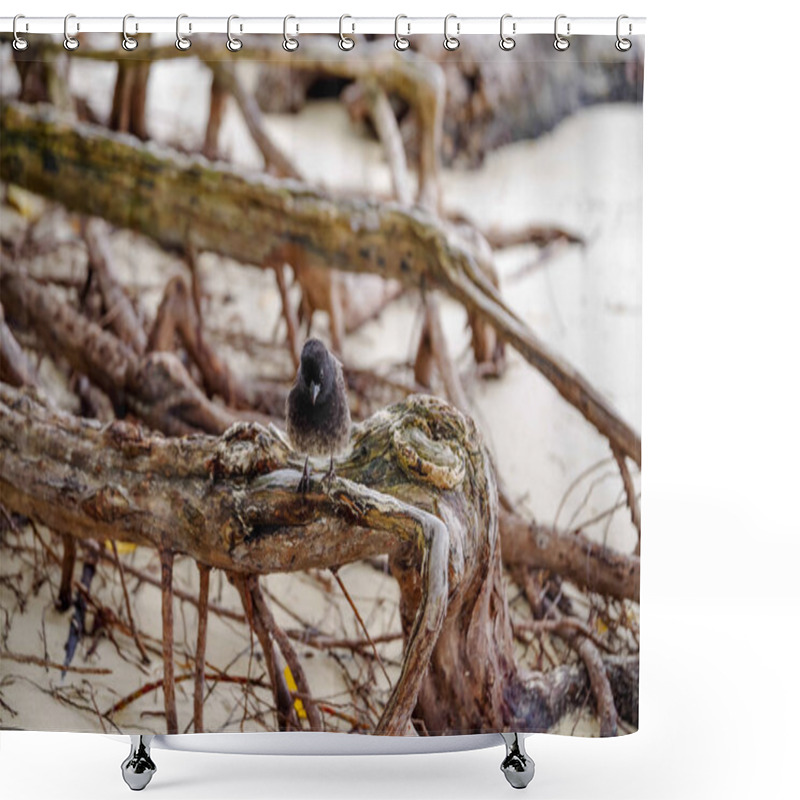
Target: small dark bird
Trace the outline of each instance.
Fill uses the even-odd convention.
[[[309,456],[330,455],[330,466],[326,477],[330,484],[334,475],[333,456],[344,449],[349,441],[351,420],[341,363],[330,353],[322,342],[316,339],[310,339],[305,342],[295,382],[288,396],[286,406],[286,424],[288,436],[294,450],[307,454],[303,474],[297,492],[305,493],[310,486]]]

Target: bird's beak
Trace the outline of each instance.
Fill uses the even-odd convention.
[[[312,405],[315,405],[316,400],[321,388],[320,384],[313,382],[310,384],[312,400]]]

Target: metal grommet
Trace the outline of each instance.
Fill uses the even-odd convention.
[[[183,36],[180,31],[180,24],[182,19],[188,18],[188,14],[179,14],[176,19],[176,40],[175,45],[178,50],[183,51],[188,50],[191,46],[191,40]],[[191,23],[189,26],[189,30],[191,33]]]
[[[449,14],[445,17],[444,24],[444,38],[443,45],[446,50],[451,51],[458,49],[460,42],[457,36],[450,36],[448,32],[448,24],[450,19],[457,19],[456,14]],[[456,34],[460,33],[460,23],[456,22]]]
[[[79,41],[74,37],[69,34],[68,29],[69,20],[75,18],[76,14],[67,14],[64,19],[64,39],[63,46],[68,51],[75,51],[79,46]]]
[[[564,14],[560,14],[555,17],[554,28],[554,48],[561,52],[565,51],[569,47],[570,43],[568,39],[559,33],[558,28],[559,20],[568,18]],[[567,36],[570,36],[570,24],[568,21],[567,26]]]
[[[500,36],[499,47],[505,51],[510,51],[516,46],[516,42],[514,38],[505,34],[504,31],[504,24],[506,19],[512,19],[512,14],[504,14],[500,20]],[[516,23],[512,22],[512,34],[516,34]]]
[[[237,52],[242,49],[243,45],[242,40],[233,37],[231,31],[231,25],[232,21],[240,18],[235,15],[228,16],[227,27],[227,35],[228,39],[226,43],[227,49],[231,52]]]
[[[346,19],[352,19],[351,15],[345,14],[340,17],[339,24],[339,33],[340,39],[338,43],[339,48],[344,51],[349,51],[353,49],[355,45],[355,40],[352,38],[344,35],[343,30],[343,24]],[[352,29],[353,33],[355,30],[355,26],[353,22]]]
[[[134,15],[130,14],[126,14],[123,18],[122,27],[122,40],[121,45],[123,49],[129,52],[135,50],[138,46],[138,40],[128,35],[127,30],[127,21],[130,19],[135,19]],[[138,24],[136,28],[138,31]]]
[[[399,20],[409,18],[405,15],[400,14],[395,19],[395,38],[394,47],[399,51],[404,51],[408,49],[410,45],[409,39],[400,36],[399,31]],[[410,35],[410,23],[406,23],[408,28],[407,35]]]
[[[17,31],[18,20],[25,19],[24,15],[19,14],[14,16],[12,28],[13,36],[12,45],[15,50],[19,52],[26,50],[29,46],[29,42],[21,37],[19,35]],[[26,31],[27,29],[27,23],[26,25]]]
[[[626,52],[631,49],[632,43],[630,39],[622,37],[620,32],[621,26],[621,21],[630,18],[626,15],[621,15],[617,18],[616,27],[616,34],[617,40],[615,44],[616,49],[621,52]],[[632,34],[632,26],[629,22],[628,27],[628,34]]]
[[[291,15],[287,15],[284,19],[283,32],[284,40],[282,44],[284,50],[288,52],[292,52],[298,49],[300,43],[298,39],[288,34],[288,24],[289,20],[293,20],[297,18]]]

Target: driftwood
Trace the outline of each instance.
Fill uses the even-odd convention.
[[[258,107],[250,93],[245,90],[237,76],[233,65],[222,62],[208,62],[214,76],[214,85],[218,93],[221,89],[230,94],[237,103],[253,140],[261,153],[267,169],[279,177],[301,178],[300,174],[288,158],[269,137],[263,127]]]
[[[344,59],[340,58],[333,38],[305,42],[301,56],[303,69],[348,81],[365,79],[374,82],[386,92],[400,98],[415,110],[415,149],[418,154],[419,178],[417,201],[422,206],[438,209],[440,200],[439,181],[442,120],[445,90],[443,75],[437,66],[411,52],[401,54],[365,43],[360,48],[361,57]],[[220,64],[252,60],[268,60],[271,68],[283,71],[288,81],[298,82],[298,57],[271,42],[252,43],[232,56],[225,48],[216,46],[210,39],[195,38],[192,52],[214,69]],[[181,53],[172,46],[138,46],[136,58],[152,62],[180,57]],[[73,52],[71,56],[104,61],[118,61],[119,50],[101,50],[84,47]],[[243,109],[249,128],[257,121],[254,111],[247,100],[248,110]],[[59,52],[57,47],[43,45],[45,50],[54,54]]]
[[[6,323],[2,303],[0,303],[0,379],[15,386],[28,385],[36,385],[37,381],[35,371],[29,360]]]
[[[556,52],[551,36],[520,36],[513,51],[501,53],[491,37],[465,37],[457,51],[447,52],[434,37],[411,37],[412,44],[423,56],[440,64],[447,89],[442,142],[442,159],[444,163],[474,166],[482,161],[485,155],[500,146],[523,139],[532,139],[551,130],[566,117],[582,108],[596,103],[641,102],[643,79],[643,51],[637,42],[629,52],[619,53],[603,36],[575,37],[567,51]]]
[[[85,318],[59,299],[51,290],[9,271],[0,281],[0,296],[13,304],[21,320],[36,330],[53,357],[65,356],[75,369],[86,372],[115,399],[123,391],[125,406],[135,410],[154,428],[168,434],[187,430],[220,433],[236,421],[236,413],[211,403],[197,390],[182,366],[165,352],[166,366],[159,360],[154,367],[147,356],[137,360],[120,341]],[[503,561],[509,568],[519,565],[548,570],[567,578],[579,586],[611,597],[639,601],[639,558],[616,552],[577,533],[563,533],[525,519],[512,509],[501,507],[499,520],[503,546]],[[169,282],[151,337],[151,346],[164,337],[165,326],[158,318],[181,320],[191,316],[192,323],[186,327],[186,337],[198,336],[199,332],[188,290],[181,278]],[[156,397],[163,386],[162,377],[174,375],[188,388],[170,399],[167,395],[154,405],[148,398]],[[457,398],[464,392],[446,359],[438,364],[447,392]],[[116,353],[129,364],[123,369],[110,369],[116,358],[106,362],[109,353]],[[440,341],[436,349],[440,362],[446,354]],[[205,377],[208,361],[196,358]],[[256,412],[246,411],[243,416],[258,419]],[[440,326],[434,323],[435,335],[441,339]],[[467,402],[461,397],[458,406],[465,411]],[[114,376],[135,376],[122,380]],[[435,364],[431,353],[431,367]]]
[[[103,299],[109,326],[123,342],[131,346],[139,356],[145,352],[147,340],[142,324],[127,294],[115,278],[113,271],[109,240],[108,226],[101,219],[91,219],[84,225],[84,239],[86,243],[90,268],[96,280]]]
[[[441,152],[444,69],[414,56],[388,54],[381,64],[327,58],[328,40],[305,51],[303,63],[270,47],[249,53],[295,79],[307,67],[345,86],[351,112],[369,118],[384,145],[399,203],[335,197],[295,182],[299,175],[262,129],[259,112],[227,56],[200,38],[196,51],[215,76],[204,153],[216,157],[224,98],[232,94],[269,171],[286,180],[256,177],[83,126],[66,117],[10,104],[2,107],[1,176],[72,208],[139,231],[189,259],[194,297],[181,277],[170,282],[149,336],[114,272],[105,224],[95,219],[84,230],[92,276],[78,312],[56,294],[1,264],[0,292],[13,328],[28,327],[44,350],[76,371],[72,387],[83,400],[90,378],[109,395],[118,416],[130,415],[172,436],[200,430],[223,436],[167,440],[121,421],[102,427],[41,406],[25,394],[0,385],[0,487],[10,510],[26,515],[52,563],[62,563],[61,603],[69,597],[78,538],[97,559],[95,539],[110,538],[126,601],[129,626],[103,607],[103,617],[135,639],[144,660],[148,657],[135,631],[116,538],[152,546],[161,554],[164,680],[148,685],[163,688],[168,731],[178,732],[175,683],[194,677],[194,729],[202,731],[209,571],[221,567],[239,590],[248,623],[263,649],[280,728],[323,728],[320,713],[339,715],[359,731],[374,726],[318,703],[291,642],[299,633],[278,627],[258,584],[259,573],[327,567],[337,576],[340,564],[385,555],[400,588],[404,647],[401,673],[387,700],[374,731],[395,734],[501,729],[548,730],[565,713],[594,698],[602,735],[616,735],[618,718],[637,723],[638,656],[611,656],[611,643],[593,629],[596,598],[587,624],[577,617],[560,587],[563,579],[604,596],[610,620],[626,608],[607,599],[638,600],[639,560],[594,543],[579,532],[562,533],[523,519],[504,497],[499,505],[492,464],[472,421],[441,401],[414,395],[356,426],[352,448],[327,491],[315,480],[306,499],[294,493],[299,463],[274,428],[234,421],[259,419],[257,388],[237,379],[204,340],[195,254],[206,249],[277,272],[293,360],[299,343],[282,267],[289,263],[299,277],[308,320],[316,307],[329,311],[336,350],[352,324],[341,268],[422,290],[427,317],[417,366],[428,375],[435,364],[449,400],[466,413],[467,401],[445,344],[432,290],[443,289],[465,306],[479,370],[502,365],[504,342],[512,343],[611,443],[635,526],[639,528],[638,498],[625,459],[640,462],[640,441],[583,378],[544,346],[500,299],[488,241],[469,222],[439,219],[438,160]],[[172,558],[185,554],[196,560],[200,573],[199,619],[193,674],[175,676],[172,607]],[[514,658],[519,631],[560,636],[583,663],[528,674]],[[129,82],[135,63],[120,65],[111,126],[130,130],[131,114],[144,120],[145,73],[135,110]],[[519,232],[488,231],[492,246],[577,240],[568,232],[534,226]],[[401,128],[418,136],[419,190],[413,210],[396,99],[410,107]],[[526,592],[535,621],[512,624],[506,600],[502,564]],[[6,355],[17,342],[0,317],[2,380],[25,383]],[[35,530],[35,521],[44,521],[64,538],[64,557],[60,560]],[[169,352],[178,340],[197,369],[192,375]],[[376,660],[383,665],[368,629],[340,580]],[[279,650],[298,685],[289,689],[278,666]],[[175,58],[173,48],[146,48],[150,58]],[[479,70],[469,78],[472,89],[485,91]],[[84,48],[80,56],[105,59],[110,54]],[[75,597],[96,606],[87,586]],[[464,102],[465,113],[481,125],[480,114]],[[247,718],[249,675],[244,680]]]
[[[72,208],[145,233],[166,248],[210,250],[256,265],[301,261],[312,266],[366,272],[397,278],[409,287],[438,286],[463,304],[470,314],[478,315],[519,352],[624,455],[641,464],[641,440],[582,375],[551,350],[509,309],[486,276],[492,272],[461,234],[420,209],[405,210],[393,204],[366,200],[334,199],[321,191],[263,176],[250,177],[151,146],[145,147],[97,128],[72,122],[50,111],[9,103],[0,106],[3,136],[0,146],[0,176]]]
[[[144,141],[148,138],[146,119],[146,100],[151,64],[145,60],[118,59],[118,69],[109,121],[109,128],[116,131],[131,133]],[[150,41],[150,34],[142,34],[138,40],[141,47]]]
[[[165,329],[171,333],[177,329],[189,351],[199,365],[209,391],[219,391],[232,405],[224,406],[209,400],[197,386],[179,359],[171,352],[150,352],[140,356],[122,340],[97,325],[65,303],[51,290],[8,268],[5,260],[0,260],[5,270],[0,277],[0,295],[15,311],[16,322],[34,330],[47,351],[54,357],[64,357],[76,371],[87,376],[109,396],[119,417],[130,410],[153,428],[174,436],[199,431],[221,433],[237,420],[245,419],[268,422],[270,418],[256,409],[262,407],[283,408],[283,392],[272,388],[240,384],[205,344],[197,326],[188,289],[182,280],[169,285],[150,345],[155,348],[166,338]]]
[[[0,296],[9,308],[13,308],[20,322],[35,329],[39,338],[51,353],[64,356],[76,371],[86,375],[110,397],[119,417],[129,409],[153,428],[176,435],[202,430],[222,432],[238,418],[233,412],[208,400],[198,388],[176,356],[171,353],[154,353],[141,357],[119,339],[62,302],[49,290],[6,269],[4,264],[0,280]]]
[[[121,422],[106,426],[45,408],[21,392],[0,383],[0,486],[6,507],[82,539],[121,539],[153,547],[164,553],[187,554],[200,563],[242,576],[331,566],[386,553],[401,593],[401,615],[406,641],[401,672],[375,731],[390,734],[404,733],[413,712],[429,732],[505,729],[545,730],[588,689],[585,670],[569,666],[545,675],[521,673],[514,660],[511,627],[502,581],[497,523],[498,507],[492,465],[474,424],[449,405],[430,397],[415,396],[372,417],[354,432],[350,453],[338,466],[329,494],[315,477],[305,500],[295,492],[302,460],[291,452],[277,430],[239,422],[219,438],[200,436],[172,440],[145,434],[140,427]],[[624,685],[635,679],[635,663],[626,662]]]
[[[511,568],[518,564],[547,570],[567,578],[579,586],[595,592],[619,599],[639,601],[640,571],[640,560],[638,556],[623,554],[592,541],[580,533],[563,533],[524,519],[519,514],[501,507],[500,512],[504,563]]]

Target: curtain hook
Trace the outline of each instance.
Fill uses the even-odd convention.
[[[129,52],[135,50],[138,46],[138,40],[128,35],[127,30],[127,23],[129,19],[135,19],[134,15],[130,14],[126,14],[123,18],[122,27],[122,41],[121,45],[123,49]],[[135,28],[138,30],[138,23]]]
[[[79,41],[74,37],[69,34],[68,29],[69,20],[75,18],[76,14],[67,14],[64,19],[64,40],[63,45],[66,50],[73,51],[79,47]],[[79,30],[79,25],[77,25],[75,30]]]
[[[555,39],[554,40],[554,45],[555,49],[562,52],[569,48],[570,43],[568,39],[559,33],[558,28],[559,20],[568,18],[565,14],[560,14],[555,17],[554,30]],[[567,21],[567,36],[570,36],[570,23]]]
[[[621,37],[621,21],[630,18],[626,15],[621,15],[617,18],[616,29],[616,34],[617,40],[615,44],[616,49],[621,52],[627,52],[632,47],[632,43],[630,39]],[[632,27],[631,23],[628,23],[628,35],[631,35],[632,31]]]
[[[284,19],[283,32],[284,40],[282,44],[284,50],[288,52],[292,52],[298,49],[300,43],[296,37],[288,35],[288,24],[289,20],[294,20],[297,18],[291,15],[287,15]],[[299,25],[297,29],[299,33]]]
[[[13,36],[12,46],[16,51],[21,52],[25,50],[29,47],[29,42],[25,39],[19,36],[17,29],[18,20],[27,18],[23,15],[19,14],[14,16],[12,28]],[[26,31],[27,29],[27,22],[26,24]]]
[[[179,14],[176,19],[176,40],[175,45],[177,49],[183,51],[188,50],[191,46],[191,40],[183,36],[180,31],[181,19],[189,18],[187,14]],[[191,22],[189,25],[189,30],[191,33]]]
[[[406,15],[402,14],[395,17],[395,38],[394,47],[399,51],[403,51],[408,49],[410,45],[409,39],[400,36],[399,31],[399,21],[402,19],[409,19]],[[407,35],[410,35],[410,23],[407,23],[408,30]]]
[[[504,33],[504,24],[507,19],[513,19],[512,14],[504,14],[500,20],[500,40],[499,45],[502,50],[507,51],[514,49],[516,42],[513,36],[509,36]],[[516,23],[512,21],[512,34],[516,34]]]
[[[235,15],[228,16],[227,27],[227,36],[228,40],[225,45],[230,52],[237,52],[242,49],[243,43],[241,39],[238,39],[232,36],[231,29],[231,24],[233,20],[239,19],[239,17]],[[241,32],[241,25],[240,30]]]
[[[445,17],[444,24],[444,40],[443,45],[446,50],[451,51],[458,49],[460,42],[457,36],[450,36],[448,32],[448,24],[451,19],[457,19],[456,14],[449,14]],[[457,20],[456,25],[456,34],[460,34],[460,24]]]
[[[349,14],[345,14],[340,17],[339,24],[339,33],[340,39],[338,43],[340,49],[344,51],[349,51],[353,49],[355,45],[355,40],[352,38],[344,35],[343,28],[344,21],[347,19],[353,19]],[[354,34],[355,28],[355,23],[352,23],[352,31]]]

